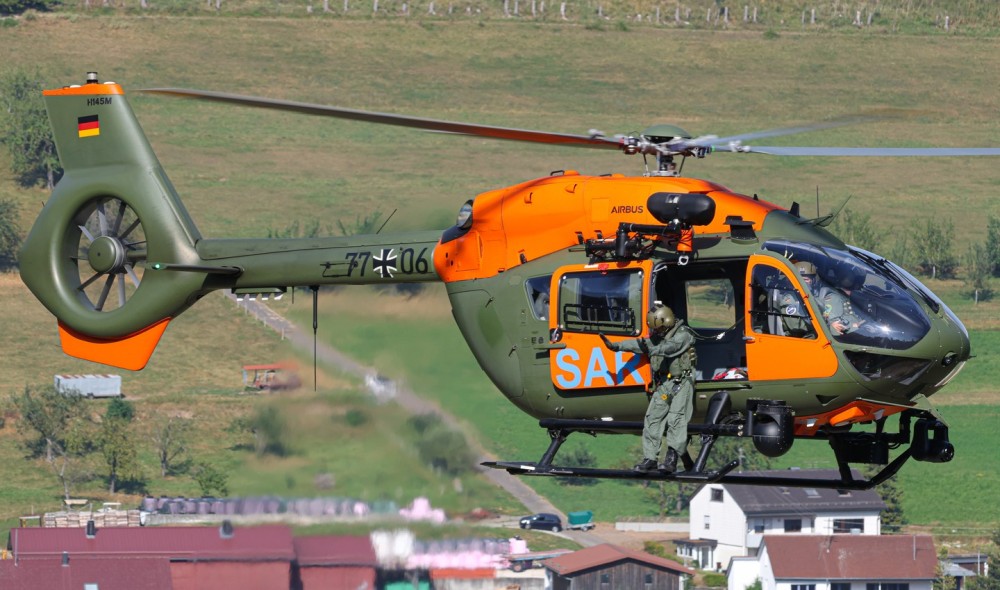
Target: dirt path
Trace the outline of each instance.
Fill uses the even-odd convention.
[[[248,298],[238,302],[233,294],[226,292],[226,296],[270,328],[280,333],[297,348],[312,355],[314,342],[312,333],[299,327],[262,303]],[[469,428],[452,415],[433,403],[421,397],[403,384],[397,384],[393,400],[412,414],[436,413],[450,427],[463,433],[470,444],[482,461],[494,461],[498,459],[481,447],[476,436],[472,436]],[[505,490],[525,507],[527,513],[546,512],[558,514],[566,521],[566,516],[547,500],[518,478],[504,471],[481,467],[477,464],[476,469],[485,477]],[[377,372],[375,368],[364,365],[322,342],[317,342],[316,347],[316,357],[320,364],[333,367],[339,371],[363,378]],[[561,534],[586,547],[607,542],[598,528],[591,532],[565,531]]]

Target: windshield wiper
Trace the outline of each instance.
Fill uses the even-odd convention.
[[[891,277],[895,282],[901,286],[908,286],[911,290],[916,291],[925,302],[935,313],[939,313],[940,309],[940,303],[931,295],[927,291],[923,285],[907,276],[907,274],[898,272],[894,264],[886,259],[870,255],[857,249],[852,248],[851,252],[869,264],[877,268]]]

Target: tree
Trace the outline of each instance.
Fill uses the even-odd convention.
[[[989,215],[987,223],[987,237],[985,247],[991,266],[991,274],[995,277],[1000,277],[1000,218]]]
[[[4,16],[21,14],[28,10],[46,11],[55,8],[60,2],[57,0],[0,0],[0,16]]]
[[[923,225],[917,227],[916,241],[913,245],[917,256],[916,264],[920,273],[933,279],[937,278],[942,279],[954,278],[958,265],[958,261],[952,250],[952,237],[954,233],[954,223],[949,220],[927,219]]]
[[[408,422],[417,437],[415,447],[421,460],[430,465],[435,469],[450,475],[459,475],[471,469],[475,463],[476,457],[465,438],[462,434],[447,427],[441,420],[439,415],[432,413],[412,417]]]
[[[968,590],[1000,590],[1000,528],[993,532],[991,539],[991,545],[987,547],[984,551],[987,560],[988,570],[986,574],[981,576],[977,576],[968,581]]]
[[[51,191],[62,172],[42,96],[42,86],[39,73],[29,74],[22,70],[15,70],[0,78],[0,92],[7,115],[0,120],[0,140],[7,145],[11,158],[11,169],[20,184],[26,187],[36,186],[42,180]]]
[[[897,476],[892,476],[876,488],[886,506],[881,516],[882,526],[882,532],[886,534],[897,534],[901,532],[903,526],[908,522],[903,511],[903,492],[898,483]],[[872,477],[877,470],[872,467],[867,467],[863,470],[868,478]]]
[[[980,244],[970,244],[965,257],[965,275],[964,282],[966,294],[973,299],[976,304],[981,300],[986,301],[993,297],[994,291],[990,283],[994,265],[990,257],[987,246]]]
[[[106,463],[108,476],[109,492],[115,494],[120,479],[137,479],[139,475],[139,465],[136,447],[131,427],[134,411],[131,404],[122,400],[113,400],[104,416],[97,441],[97,445]],[[114,401],[121,402],[115,405]]]
[[[161,469],[161,476],[166,477],[178,463],[185,463],[182,459],[186,453],[191,424],[186,420],[175,417],[164,417],[155,422],[150,436],[154,446]]]
[[[253,448],[257,455],[262,456],[268,454],[283,456],[290,454],[290,447],[287,441],[288,431],[287,424],[280,412],[275,406],[259,406],[251,415],[238,418],[230,425],[230,431],[251,433],[253,441]]]
[[[217,495],[222,497],[227,496],[229,492],[228,485],[228,475],[222,470],[207,462],[200,462],[196,467],[194,471],[194,478],[201,490],[203,496],[212,496]]]
[[[18,253],[21,245],[21,234],[18,222],[18,213],[17,206],[12,200],[0,199],[0,271],[10,270],[16,266]]]
[[[84,459],[92,450],[90,443],[92,436],[90,425],[85,418],[85,408],[81,397],[77,395],[63,395],[50,386],[39,390],[26,387],[22,395],[14,398],[14,404],[20,415],[17,426],[20,433],[35,437],[23,444],[35,456],[43,457],[59,480],[66,499],[71,497],[72,489],[77,483],[89,479],[91,475],[86,466]]]

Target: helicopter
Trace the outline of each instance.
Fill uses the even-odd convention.
[[[538,461],[491,461],[483,465],[523,475],[868,489],[893,476],[907,460],[946,462],[955,456],[946,425],[928,399],[956,376],[970,357],[969,333],[955,314],[918,279],[883,256],[847,245],[824,228],[833,217],[806,218],[795,203],[788,209],[709,181],[680,175],[684,161],[721,153],[809,156],[998,156],[1000,148],[864,148],[755,146],[746,142],[853,123],[851,118],[724,137],[692,135],[673,125],[655,125],[638,134],[607,136],[598,132],[576,135],[471,124],[208,91],[162,88],[142,92],[472,136],[616,151],[655,160],[642,176],[588,176],[569,170],[482,193],[461,204],[455,223],[448,229],[324,238],[268,239],[203,238],[152,150],[121,86],[88,72],[85,82],[43,92],[64,173],[23,244],[19,261],[23,282],[57,319],[62,350],[70,356],[131,370],[144,368],[171,320],[211,291],[228,290],[240,297],[277,297],[298,286],[312,289],[314,324],[318,287],[443,281],[460,331],[484,372],[511,403],[537,420],[550,437],[548,446]],[[696,333],[695,412],[687,434],[702,441],[697,456],[683,455],[684,470],[673,473],[559,466],[555,457],[569,434],[640,434],[652,372],[645,356],[605,349],[602,337],[619,340],[647,335],[646,312],[656,305],[666,305]],[[757,451],[771,458],[785,454],[796,440],[826,440],[834,452],[840,477],[808,479],[733,473],[737,460],[709,470],[708,458],[718,437],[749,437]],[[816,292],[798,271],[804,265],[849,300],[859,321],[849,327],[828,322]],[[873,464],[881,469],[868,479],[858,477],[851,463]],[[890,450],[905,449],[890,461]]]

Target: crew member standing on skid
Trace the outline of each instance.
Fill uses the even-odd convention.
[[[648,337],[612,342],[603,334],[599,334],[606,347],[615,352],[624,351],[648,356],[653,381],[648,385],[650,400],[645,416],[643,434],[643,460],[634,466],[634,470],[644,473],[658,469],[669,474],[676,471],[678,458],[686,452],[688,438],[687,427],[693,412],[694,372],[696,361],[694,333],[671,310],[657,301],[647,315]],[[667,449],[664,463],[657,464],[665,426]]]

